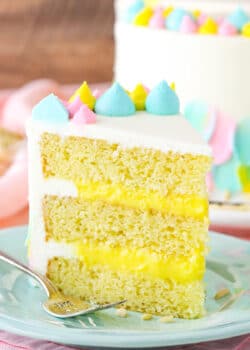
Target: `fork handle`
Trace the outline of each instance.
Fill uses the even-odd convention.
[[[44,276],[36,272],[29,267],[18,261],[12,257],[1,251],[0,252],[0,260],[9,264],[26,273],[30,276],[37,280],[43,287],[45,290],[48,297],[49,297],[58,293],[58,292],[57,288],[53,285],[51,281]]]

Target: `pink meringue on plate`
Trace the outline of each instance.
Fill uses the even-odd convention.
[[[231,23],[226,20],[225,20],[223,21],[222,21],[219,27],[218,31],[219,35],[228,36],[232,36],[237,34],[238,33],[237,28],[232,25]]]

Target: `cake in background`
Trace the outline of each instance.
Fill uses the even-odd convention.
[[[5,129],[0,126],[0,198],[0,220],[8,217],[19,212],[27,206],[28,198],[28,188],[26,150],[24,138],[16,133],[13,133]]]
[[[51,93],[34,107],[31,119],[28,124],[29,164],[29,193],[30,214],[29,237],[29,260],[31,267],[50,278],[64,293],[101,304],[126,299],[128,309],[154,314],[186,318],[195,318],[203,315],[205,294],[203,282],[208,225],[208,203],[205,177],[211,162],[210,149],[198,134],[179,112],[179,100],[174,90],[164,80],[149,91],[142,85],[137,85],[133,91],[126,91],[117,82],[101,95],[97,91],[93,94],[85,82],[66,103]]]
[[[138,80],[150,89],[162,77],[174,82],[182,103],[181,110],[194,127],[211,146],[213,153],[214,163],[211,174],[208,178],[208,184],[210,192],[215,192],[223,197],[244,192],[250,192],[250,103],[249,92],[250,70],[250,5],[249,1],[220,0],[216,1],[175,1],[130,1],[116,0],[116,8],[115,39],[116,47],[114,75],[123,85],[131,88]]]
[[[19,135],[11,132],[5,129],[0,127],[0,176],[4,175],[4,174],[9,167],[12,161],[14,155],[18,146],[22,140],[22,137]]]

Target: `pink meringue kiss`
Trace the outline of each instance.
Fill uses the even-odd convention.
[[[68,105],[66,106],[68,111],[69,111],[70,117],[70,118],[74,118],[73,117],[76,113],[83,105],[82,100],[81,102],[80,96],[77,95],[73,101],[66,104]]]
[[[214,165],[218,165],[223,163],[230,159],[233,151],[233,139],[236,127],[236,122],[226,116],[218,113],[215,129],[209,143],[212,149],[213,158],[214,162]]]
[[[150,89],[144,84],[142,84],[147,93],[151,92],[150,91]]]
[[[221,25],[224,20],[224,17],[220,16],[222,17],[218,17],[216,20],[216,21],[219,27]]]
[[[92,111],[85,105],[83,104],[78,111],[77,111],[72,120],[72,123],[79,126],[79,125],[88,124],[92,124],[96,122],[96,114]]]
[[[198,26],[195,22],[191,17],[187,15],[188,16],[184,16],[181,22],[180,28],[180,32],[185,33],[193,33],[197,32],[198,28]]]
[[[39,102],[43,98],[47,95],[53,92],[56,95],[61,98],[64,98],[59,86],[55,81],[46,79],[42,79],[40,80],[36,80],[24,86],[12,94],[7,101],[5,105],[3,110],[2,121],[2,126],[8,130],[18,134],[25,135],[25,130],[26,120],[30,117],[33,106]]]
[[[100,89],[95,89],[92,94],[93,94],[93,95],[97,100],[103,93],[103,91],[99,90]]]
[[[226,20],[224,20],[220,25],[218,30],[218,34],[224,36],[232,36],[237,34],[238,32],[236,28],[229,22]]]
[[[162,13],[156,12],[152,17],[149,22],[149,26],[150,28],[161,29],[165,28],[165,18],[164,18]]]
[[[197,17],[197,22],[199,26],[205,23],[208,18],[208,15],[203,13],[202,12],[198,18]]]
[[[0,218],[5,218],[11,216],[16,213],[25,208],[28,202],[28,180],[27,159],[27,155],[26,146],[24,145],[16,154],[11,164],[7,170],[0,178],[0,194],[1,192],[0,201]]]

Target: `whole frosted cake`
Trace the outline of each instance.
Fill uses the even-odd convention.
[[[126,91],[117,83],[100,96],[94,96],[85,82],[67,102],[60,101],[55,95],[49,95],[34,108],[32,117],[28,124],[30,200],[29,264],[40,273],[45,274],[66,294],[80,297],[85,300],[102,303],[127,299],[127,309],[156,314],[187,318],[195,318],[203,315],[205,294],[203,282],[208,224],[208,204],[205,177],[210,165],[210,149],[187,121],[179,114],[179,100],[175,91],[164,80],[150,91],[138,84],[133,91]]]
[[[249,143],[250,133],[250,103],[249,92],[250,70],[250,4],[248,0],[236,1],[231,0],[205,1],[145,1],[130,1],[116,0],[116,9],[115,38],[116,48],[114,71],[115,78],[130,89],[138,80],[151,89],[159,79],[167,77],[169,81],[174,82],[181,101],[181,110],[187,119],[210,145],[213,152],[214,164],[211,175],[207,178],[210,191],[214,189],[233,193],[250,191],[250,147]]]

